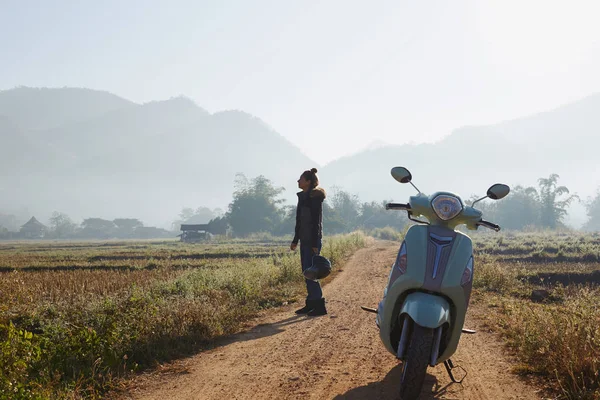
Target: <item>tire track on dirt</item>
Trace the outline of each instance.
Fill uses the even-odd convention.
[[[325,399],[347,400],[352,399],[397,399],[401,368],[395,357],[387,352],[380,341],[373,314],[361,311],[360,305],[375,306],[383,293],[390,267],[395,257],[398,243],[378,242],[374,246],[358,251],[347,263],[335,279],[324,288],[329,315],[313,318],[295,315],[293,311],[298,305],[287,306],[257,319],[252,329],[220,341],[217,347],[184,360],[177,361],[157,371],[140,375],[119,398],[152,400],[165,399]],[[428,370],[421,399],[539,399],[536,389],[528,386],[509,372],[511,364],[496,336],[488,332],[475,316],[483,312],[475,302],[469,312],[465,326],[479,330],[476,335],[462,335],[458,351],[453,358],[454,364],[463,366],[469,373],[462,384],[452,384],[442,364]]]

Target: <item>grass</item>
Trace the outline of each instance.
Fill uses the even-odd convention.
[[[238,331],[244,322],[257,315],[259,311],[297,300],[305,292],[298,253],[290,253],[288,241],[257,238],[243,241],[218,241],[205,245],[188,245],[175,242],[140,242],[57,244],[13,244],[0,246],[0,343],[0,399],[99,398],[105,392],[118,386],[121,378],[141,369],[153,367],[156,363],[187,355],[202,350],[215,338]],[[354,252],[370,242],[362,233],[326,238],[322,253],[331,260],[334,268],[338,267]]]
[[[474,286],[475,294],[483,299],[488,306],[487,321],[489,325],[500,331],[521,362],[516,368],[515,372],[538,375],[558,397],[568,399],[600,399],[600,281],[600,264],[596,258],[600,248],[600,236],[592,234],[550,234],[546,233],[506,234],[499,236],[475,235],[475,248],[478,252]],[[545,296],[533,302],[533,290],[544,290]]]
[[[401,232],[393,228],[388,226],[383,228],[375,228],[368,232],[370,236],[372,236],[378,239],[385,240],[389,240],[398,241],[402,240],[406,231]]]
[[[218,337],[233,333],[260,311],[298,300],[304,293],[298,253],[288,252],[289,241],[264,235],[242,240],[216,240],[210,244],[190,245],[170,241],[152,242],[12,243],[0,245],[0,399],[96,398],[119,385],[123,377],[161,362],[200,351]],[[487,323],[501,333],[520,360],[515,371],[539,376],[559,398],[600,400],[600,234],[534,232],[530,233],[472,234],[476,256],[474,295],[488,305]],[[368,245],[369,239],[361,233],[326,239],[322,251],[337,268],[357,249]],[[401,233],[386,228],[369,233],[383,240],[399,240]],[[532,300],[532,290],[547,290],[546,298],[539,303]]]

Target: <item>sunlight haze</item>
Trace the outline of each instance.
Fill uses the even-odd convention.
[[[493,123],[551,109],[600,91],[600,27],[595,20],[600,11],[599,2],[505,1],[358,2],[194,1],[107,1],[100,3],[22,1],[3,3],[0,24],[1,41],[0,90],[22,85],[37,87],[81,87],[105,90],[138,103],[185,95],[212,113],[223,110],[238,109],[256,115],[322,165],[380,141],[390,144],[430,142],[438,140],[460,126]]]

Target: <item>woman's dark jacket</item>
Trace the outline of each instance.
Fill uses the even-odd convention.
[[[296,213],[295,235],[292,243],[296,243],[300,240],[302,244],[317,248],[322,237],[323,202],[326,196],[325,191],[318,187],[306,192],[303,191],[298,193],[298,203]]]

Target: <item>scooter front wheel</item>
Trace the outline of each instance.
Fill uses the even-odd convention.
[[[415,323],[406,354],[406,359],[403,363],[402,375],[400,386],[400,396],[402,400],[413,400],[419,397],[423,384],[429,362],[433,344],[433,329],[423,327]]]

